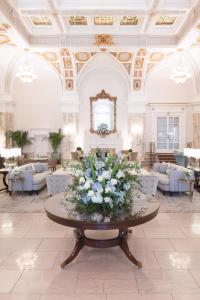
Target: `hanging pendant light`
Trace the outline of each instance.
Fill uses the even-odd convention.
[[[178,65],[174,68],[170,77],[175,83],[180,84],[181,84],[187,81],[187,79],[191,78],[191,74],[188,69],[187,66],[184,65],[182,61],[182,50],[179,50],[180,54],[179,55],[179,60]]]
[[[17,70],[16,77],[18,78],[24,83],[28,84],[32,83],[36,78],[37,80],[37,77],[34,72],[33,68],[28,64],[27,51],[25,54],[25,62],[23,66],[19,67],[18,72]]]

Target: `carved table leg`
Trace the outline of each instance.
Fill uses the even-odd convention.
[[[119,233],[119,237],[120,241],[119,243],[120,247],[128,259],[139,268],[142,268],[142,263],[140,261],[136,260],[136,259],[132,254],[129,248],[127,241],[128,234],[128,230],[120,230]]]
[[[61,264],[61,268],[63,268],[68,264],[74,260],[77,256],[82,248],[83,248],[84,244],[84,231],[80,230],[77,229],[76,232],[76,243],[74,248],[70,256],[62,263]]]

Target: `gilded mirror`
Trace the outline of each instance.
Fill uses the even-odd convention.
[[[110,94],[106,93],[104,89],[101,92],[94,97],[90,97],[90,132],[93,133],[100,134],[100,132],[99,128],[101,128],[103,124],[107,129],[104,135],[117,132],[116,131],[116,103],[117,97],[110,96]]]

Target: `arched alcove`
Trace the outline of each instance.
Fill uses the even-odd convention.
[[[147,77],[145,83],[145,94],[147,98],[147,103],[185,103],[190,102],[197,92],[197,82],[199,75],[196,74],[193,55],[187,52],[181,54],[181,63],[187,67],[192,76],[186,82],[182,84],[178,84],[173,81],[170,77],[172,73],[174,68],[178,65],[180,58],[180,53],[176,53],[169,56],[154,68],[151,73]]]
[[[96,147],[103,147],[116,148],[116,150],[122,149],[127,138],[128,124],[127,116],[128,110],[127,103],[129,91],[129,81],[125,71],[112,55],[105,53],[99,53],[93,57],[84,68],[81,73],[78,82],[78,88],[80,103],[80,111],[79,118],[80,122],[79,131],[79,140],[82,140],[85,149],[89,150]],[[106,137],[102,138],[98,135],[90,132],[90,97],[95,96],[103,90],[103,89],[112,96],[117,97],[116,106],[116,122],[117,132],[109,135]]]
[[[12,110],[9,105],[12,120],[9,121],[15,130],[28,130],[30,136],[36,138],[40,135],[40,142],[38,143],[34,142],[24,150],[28,152],[40,153],[49,151],[48,141],[46,141],[46,145],[44,151],[41,151],[41,144],[45,144],[45,142],[42,143],[42,137],[47,136],[49,131],[55,131],[62,127],[62,123],[60,102],[62,95],[62,86],[61,81],[56,71],[53,67],[39,56],[32,53],[27,53],[27,63],[34,69],[37,79],[30,84],[25,84],[18,78],[16,78],[16,74],[19,68],[25,64],[25,51],[14,47],[2,47],[0,50],[0,55],[2,58],[0,66],[0,80],[1,90],[8,95],[9,101],[12,100]],[[5,102],[4,98],[0,99]]]

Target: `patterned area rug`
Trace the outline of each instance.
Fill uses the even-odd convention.
[[[46,188],[40,191],[39,195],[30,195],[26,193],[23,195],[16,194],[14,198],[4,191],[0,192],[0,212],[43,212],[44,202],[48,197],[47,190]],[[167,195],[164,196],[160,191],[157,191],[156,197],[160,203],[160,212],[176,213],[179,212],[200,212],[200,194],[196,190],[193,195],[192,202],[189,195],[185,194],[179,195],[178,193],[171,197]]]

